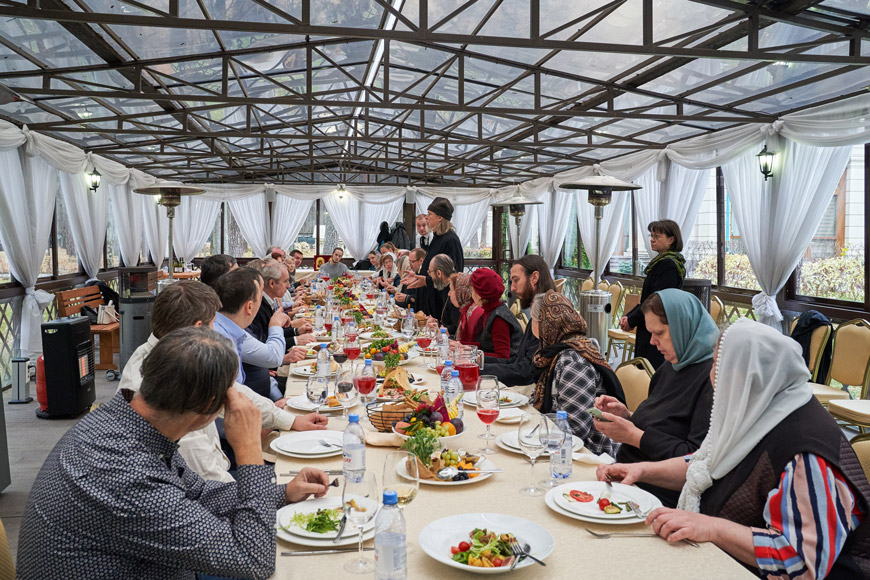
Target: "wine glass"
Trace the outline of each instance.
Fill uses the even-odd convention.
[[[361,401],[365,404],[371,403],[375,397],[376,379],[372,365],[357,365],[355,371],[353,381],[356,388],[360,396]]]
[[[393,490],[397,492],[399,506],[403,509],[415,499],[419,489],[419,474],[416,456],[406,451],[395,451],[388,454],[385,460],[382,481],[382,491]],[[413,542],[406,542],[406,552],[411,553],[417,548]]]
[[[361,350],[361,346],[358,337],[351,339],[348,336],[345,341],[344,347],[344,351],[348,359],[352,361],[356,360],[360,354]]]
[[[420,348],[425,359],[428,349],[432,343],[433,339],[433,332],[431,328],[427,326],[423,326],[417,333],[416,342],[418,347]]]
[[[343,367],[344,363],[348,361],[348,356],[346,352],[343,347],[337,346],[335,350],[332,354],[332,358],[339,366],[339,372]]]
[[[358,397],[358,393],[354,384],[354,375],[352,367],[347,368],[341,367],[336,377],[335,390],[335,397],[341,405],[343,409],[343,420],[348,421],[348,409],[352,407],[356,404]]]
[[[486,433],[477,436],[485,440],[484,448],[479,450],[479,454],[491,454],[496,452],[496,449],[490,446],[490,442],[493,438],[490,432],[491,424],[499,416],[500,400],[500,394],[499,383],[497,377],[490,375],[480,376],[477,382],[476,389],[476,398],[477,414],[479,419],[486,424]]]
[[[307,398],[314,406],[315,414],[318,413],[320,408],[326,400],[328,395],[328,377],[324,376],[313,376],[308,379],[306,386],[306,394]]]
[[[544,494],[545,490],[537,486],[534,473],[535,461],[545,450],[545,446],[549,435],[548,420],[544,415],[526,413],[522,415],[518,429],[518,443],[523,452],[529,457],[531,465],[531,480],[530,485],[521,489],[520,494],[528,496],[539,496]]]
[[[344,514],[350,523],[358,529],[358,556],[344,565],[345,571],[354,574],[371,574],[374,570],[374,563],[372,559],[368,559],[363,556],[363,529],[375,516],[378,510],[378,489],[375,473],[367,472],[360,478],[345,477],[342,495],[342,503]]]
[[[410,316],[406,316],[402,324],[401,331],[402,336],[404,337],[405,341],[409,341],[414,335],[416,331],[416,320]]]
[[[548,413],[544,415],[548,421],[548,434],[545,443],[545,450],[549,453],[551,458],[559,453],[565,441],[566,436],[572,436],[571,434],[566,435],[558,426],[556,422],[556,413]],[[552,469],[550,469],[548,478],[539,482],[538,485],[547,488],[552,488],[560,484],[553,476]]]

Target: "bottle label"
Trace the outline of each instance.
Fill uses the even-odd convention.
[[[345,445],[343,453],[343,471],[364,471],[366,467],[365,460],[365,446],[357,444],[355,445]]]
[[[375,579],[380,580],[400,580],[406,578],[407,556],[406,557],[405,535],[392,532],[386,532],[375,537]]]

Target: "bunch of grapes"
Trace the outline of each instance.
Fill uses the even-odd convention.
[[[441,454],[441,459],[446,466],[454,466],[458,464],[459,460],[459,455],[457,451],[453,450],[445,449]]]

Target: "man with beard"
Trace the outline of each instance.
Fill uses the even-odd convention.
[[[527,324],[517,354],[509,359],[502,359],[486,356],[484,366],[486,374],[495,376],[507,386],[525,385],[535,383],[542,369],[535,366],[532,360],[539,347],[538,340],[532,332],[532,324]],[[539,255],[527,255],[514,262],[510,271],[511,290],[518,298],[522,309],[530,308],[535,295],[545,293],[555,287],[549,268],[544,260]]]
[[[438,254],[433,257],[429,264],[427,273],[430,278],[435,289],[440,292],[447,290],[451,278],[455,272],[453,260],[448,256],[444,254]],[[446,300],[442,307],[441,311],[437,317],[429,316],[426,324],[436,327],[439,325],[446,327],[449,335],[454,335],[457,328],[459,317],[459,310],[454,306],[450,300]]]

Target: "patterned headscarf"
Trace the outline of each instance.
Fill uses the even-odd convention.
[[[537,366],[544,369],[537,381],[533,398],[535,407],[540,410],[548,391],[556,360],[560,352],[568,348],[573,349],[595,366],[611,369],[606,360],[586,336],[587,324],[580,314],[576,311],[568,298],[550,289],[544,296],[538,323],[540,347],[532,362]]]
[[[475,306],[472,300],[471,276],[464,273],[459,273],[454,275],[451,281],[453,288],[459,307],[460,313],[459,320],[455,336],[458,341],[462,334],[468,315],[474,310]]]

